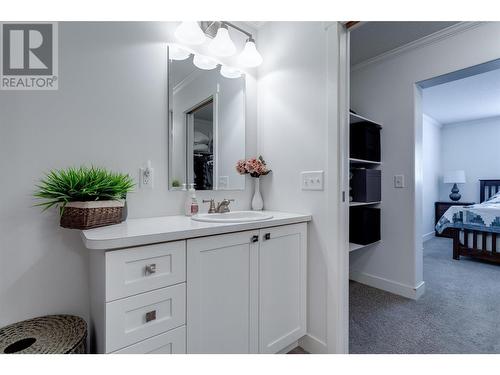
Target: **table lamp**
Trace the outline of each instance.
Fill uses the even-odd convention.
[[[465,172],[462,170],[458,170],[456,171],[452,171],[445,173],[444,178],[444,183],[453,184],[453,185],[450,196],[448,197],[453,201],[459,201],[461,197],[461,194],[459,194],[459,190],[457,184],[464,183],[466,182],[465,176]]]

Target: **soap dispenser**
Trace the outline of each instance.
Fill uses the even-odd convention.
[[[194,188],[195,183],[191,183],[190,185],[189,183],[189,189],[187,192],[186,200],[185,211],[186,216],[190,216],[195,215],[199,212],[199,207],[196,196],[196,192]]]

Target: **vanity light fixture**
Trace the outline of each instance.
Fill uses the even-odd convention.
[[[234,55],[236,51],[236,47],[229,34],[229,27],[245,35],[247,39],[242,51],[238,57],[238,61],[243,67],[252,68],[259,66],[264,61],[261,55],[258,51],[252,34],[230,22],[226,21],[204,21],[200,22],[182,22],[177,28],[175,32],[176,37],[182,42],[188,44],[203,44],[208,37],[213,38],[208,44],[208,49],[214,56],[223,57],[228,57]],[[203,65],[207,65],[200,62],[201,56],[197,60]],[[213,69],[215,66],[206,69]],[[211,66],[214,64],[208,64]]]
[[[247,40],[243,50],[238,57],[239,63],[246,67],[256,67],[260,65],[263,61],[262,57],[256,48],[255,41],[251,36]]]
[[[242,76],[242,72],[238,69],[222,65],[220,70],[220,74],[225,77],[230,79],[239,78]]]
[[[175,31],[175,35],[177,39],[184,43],[193,45],[197,45],[205,43],[206,38],[205,34],[200,27],[197,21],[184,21],[179,25]]]
[[[169,59],[174,60],[184,60],[188,58],[191,54],[189,51],[175,44],[170,44],[168,45],[169,49]]]
[[[228,31],[228,27],[225,23],[221,23],[221,24],[217,31],[216,35],[210,42],[208,46],[209,50],[216,56],[226,57],[234,55],[236,51],[236,48],[230,36]]]
[[[193,59],[193,62],[195,66],[203,70],[211,70],[217,67],[217,62],[213,59],[209,57],[197,54],[196,53]]]

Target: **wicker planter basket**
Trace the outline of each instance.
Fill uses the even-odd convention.
[[[9,325],[0,329],[0,354],[86,354],[87,323],[81,318],[76,316],[66,315],[50,315],[27,320]]]
[[[61,227],[73,229],[88,229],[121,223],[125,218],[124,211],[125,201],[109,201],[72,202],[71,202],[66,205],[61,216],[60,223]]]

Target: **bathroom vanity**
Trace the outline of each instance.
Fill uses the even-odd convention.
[[[90,260],[91,325],[92,351],[99,353],[275,353],[285,350],[306,334],[306,282],[307,222],[312,219],[309,215],[274,212],[264,212],[272,215],[271,219],[249,222],[228,223],[195,221],[186,216],[175,216],[127,220],[121,224],[84,231],[82,237],[86,247],[91,251]]]

